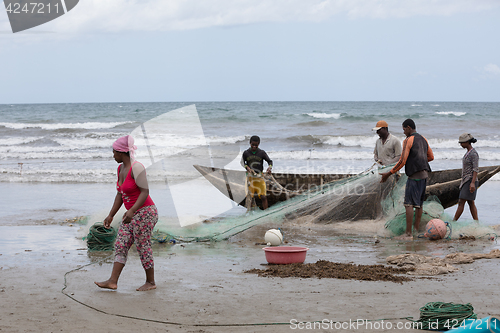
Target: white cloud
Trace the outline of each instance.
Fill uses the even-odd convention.
[[[498,65],[494,64],[489,64],[485,66],[484,67],[483,69],[486,74],[495,75],[500,75],[500,68]]]
[[[227,26],[265,22],[289,22],[306,21],[319,22],[339,15],[343,15],[353,19],[364,18],[402,18],[416,16],[447,16],[455,14],[488,11],[500,7],[500,2],[495,0],[329,0],[166,0],[81,0],[75,8],[66,15],[53,21],[46,29],[70,32],[88,32],[153,31],[184,30],[218,26]],[[0,27],[8,27],[7,16],[0,14]]]

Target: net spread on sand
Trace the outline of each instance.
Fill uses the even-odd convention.
[[[403,234],[406,228],[405,209],[403,204],[405,188],[407,177],[403,175],[391,176],[386,183],[380,183],[379,173],[389,169],[379,169],[355,176],[328,183],[283,202],[277,204],[264,211],[258,210],[249,212],[243,216],[223,217],[216,217],[201,223],[182,228],[166,221],[160,221],[157,225],[157,232],[155,237],[160,240],[174,239],[184,241],[197,241],[224,240],[253,226],[264,223],[271,223],[278,224],[290,221],[297,223],[306,223],[329,224],[338,222],[381,219],[386,222],[385,227],[394,236]],[[451,221],[450,217],[445,215],[443,207],[435,196],[430,196],[423,205],[424,212],[422,217],[421,226],[425,226],[428,221],[435,218]],[[493,229],[470,222],[453,222],[453,238],[458,238],[460,233],[475,235],[491,233]]]
[[[188,241],[224,240],[255,225],[272,222],[278,224],[290,220],[294,220],[306,223],[330,223],[342,220],[378,218],[382,213],[380,204],[382,196],[392,189],[395,183],[395,179],[383,184],[379,184],[379,176],[375,172],[344,179],[327,184],[275,205],[263,211],[258,210],[252,211],[242,216],[215,218],[209,221],[182,228],[160,221],[155,229],[171,238]]]
[[[452,253],[447,255],[443,258],[426,256],[420,254],[412,253],[390,256],[386,258],[387,263],[403,268],[409,269],[408,274],[419,275],[434,275],[451,273],[452,272],[460,270],[451,264],[469,264],[478,259],[487,259],[500,258],[500,250],[495,249],[488,253],[474,253],[470,254],[466,253]]]

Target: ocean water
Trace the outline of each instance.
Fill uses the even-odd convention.
[[[172,172],[168,176],[168,183],[192,179],[196,173],[190,165],[195,164],[222,166],[239,169],[238,156],[247,146],[250,135],[260,135],[262,149],[266,150],[273,161],[275,172],[335,173],[360,172],[373,165],[373,148],[378,135],[371,130],[378,120],[387,120],[391,133],[404,140],[401,124],[406,118],[414,118],[419,133],[427,138],[436,158],[430,165],[435,170],[461,168],[461,159],[465,151],[458,145],[458,135],[468,131],[479,140],[475,145],[479,153],[481,166],[500,165],[500,138],[498,130],[500,110],[500,103],[432,102],[211,102],[187,103],[125,103],[0,105],[0,185],[3,189],[0,217],[5,225],[28,219],[59,219],[73,215],[88,215],[109,209],[112,203],[117,164],[112,157],[112,144],[118,137],[129,134],[153,119],[165,119],[154,131],[174,134],[156,136],[154,132],[149,132],[149,144],[155,152],[161,151]],[[199,127],[192,136],[188,127],[179,132],[184,123],[182,116],[162,118],[166,113],[194,104],[199,118]],[[488,211],[485,215],[493,225],[494,221],[499,175],[483,186],[490,195],[483,199]],[[151,171],[150,182],[159,188],[165,184],[165,176]],[[200,142],[209,144],[209,154],[203,149],[198,149]],[[199,189],[191,188],[193,194]],[[147,154],[145,150],[137,153]]]

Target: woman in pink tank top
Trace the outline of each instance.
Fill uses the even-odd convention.
[[[149,195],[148,183],[144,166],[133,158],[136,148],[132,136],[125,136],[120,138],[113,143],[113,154],[117,163],[121,163],[118,168],[118,177],[116,185],[117,193],[110,213],[104,220],[104,226],[109,229],[113,218],[123,204],[127,210],[123,216],[119,226],[117,238],[115,244],[115,260],[110,278],[102,282],[94,282],[98,287],[110,289],[117,289],[118,280],[127,260],[127,255],[131,246],[135,243],[146,275],[146,283],[136,290],[141,291],[155,289],[153,253],[151,246],[151,235],[158,218],[157,208]]]

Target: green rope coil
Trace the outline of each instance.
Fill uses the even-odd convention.
[[[477,315],[474,313],[474,309],[470,303],[465,304],[461,304],[437,302],[428,302],[425,306],[420,308],[420,319],[414,322],[422,323],[422,327],[418,327],[424,330],[448,330],[454,327],[459,327],[464,320],[469,319],[477,319]]]
[[[110,251],[114,250],[114,244],[116,237],[117,233],[116,229],[112,227],[109,229],[105,228],[103,224],[98,222],[91,226],[88,234],[85,238],[87,241],[88,251]]]

